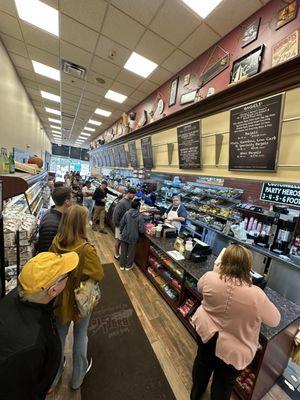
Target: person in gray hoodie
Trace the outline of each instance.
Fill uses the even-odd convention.
[[[126,212],[122,218],[120,223],[121,241],[120,268],[122,271],[126,270],[127,271],[133,268],[133,264],[136,250],[136,245],[139,239],[139,235],[145,232],[145,224],[143,216],[141,215],[139,211],[141,204],[139,200],[134,200],[131,205],[131,209]]]

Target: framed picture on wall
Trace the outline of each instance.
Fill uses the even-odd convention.
[[[197,93],[197,89],[190,92],[183,94],[180,99],[180,105],[189,104],[187,103],[194,102]]]
[[[240,58],[234,61],[232,67],[230,79],[230,83],[236,83],[252,76],[259,72],[260,67],[264,48],[264,45],[262,45]]]
[[[261,18],[258,18],[247,27],[244,30],[241,42],[242,42],[241,45],[242,48],[246,46],[256,40],[258,36],[259,29]]]
[[[179,77],[177,77],[170,83],[169,90],[169,97],[168,106],[170,107],[176,104],[177,95],[178,87]]]
[[[272,47],[272,66],[275,66],[282,63],[287,61],[292,58],[298,56],[299,52],[299,31],[295,31],[283,39],[281,40]]]
[[[298,9],[298,0],[294,0],[280,9],[277,15],[276,28],[274,29],[278,30],[279,29],[291,21],[296,18]]]

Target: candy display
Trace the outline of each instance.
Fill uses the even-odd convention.
[[[186,299],[182,306],[181,305],[178,309],[184,317],[187,317],[189,315],[196,305],[196,301],[191,298],[187,298],[189,299]]]
[[[256,376],[252,369],[248,367],[239,375],[239,376],[236,380],[237,383],[241,389],[242,389],[246,396],[250,396],[252,393],[256,377]]]
[[[174,301],[177,300],[178,296],[178,295],[170,286],[166,285],[163,289],[166,294]]]

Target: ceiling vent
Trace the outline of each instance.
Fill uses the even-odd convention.
[[[83,67],[76,64],[70,62],[66,60],[62,60],[62,66],[63,72],[79,79],[81,79],[85,80],[86,76],[86,69]]]

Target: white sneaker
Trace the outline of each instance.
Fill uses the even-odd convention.
[[[134,265],[126,267],[125,266],[125,270],[128,271],[134,268]]]
[[[114,257],[117,261],[118,260],[120,259],[120,255],[114,255]]]
[[[126,268],[121,266],[120,265],[120,270],[123,271],[125,271]]]

